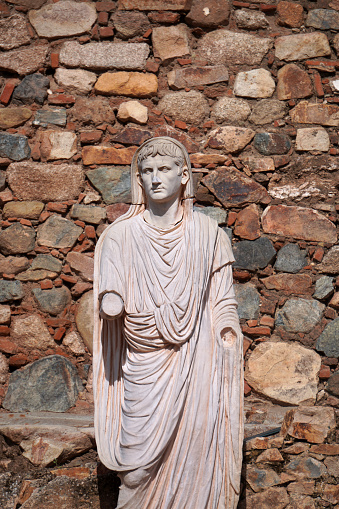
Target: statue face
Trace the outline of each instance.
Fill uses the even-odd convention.
[[[157,154],[156,156],[152,156],[145,159],[141,162],[140,171],[140,178],[148,203],[150,202],[165,203],[180,196],[182,190],[182,186],[186,184],[188,180],[188,172],[186,166],[182,168],[176,164],[175,159],[170,156],[164,156]]]

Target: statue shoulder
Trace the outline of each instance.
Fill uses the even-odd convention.
[[[132,217],[127,219],[126,219],[110,225],[106,228],[102,235],[104,236],[103,241],[103,246],[112,245],[110,244],[115,243],[121,245],[122,241],[126,238],[126,235],[131,228],[136,224],[137,217]]]
[[[216,230],[218,228],[218,224],[216,220],[207,215],[202,212],[201,212],[196,208],[194,208],[193,213],[193,219],[195,222],[199,222],[203,227],[207,227],[212,228]]]

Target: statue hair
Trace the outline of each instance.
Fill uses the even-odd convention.
[[[175,164],[181,168],[185,165],[185,160],[184,155],[180,147],[170,141],[166,141],[154,139],[155,140],[148,143],[148,144],[141,148],[137,160],[137,166],[140,171],[142,161],[150,157],[155,157],[156,155],[172,157],[175,161]]]

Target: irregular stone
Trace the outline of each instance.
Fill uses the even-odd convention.
[[[92,224],[98,224],[103,221],[106,217],[106,211],[104,208],[96,206],[90,206],[78,204],[74,204],[72,207],[70,215],[71,215],[71,218],[76,219]]]
[[[217,66],[193,67],[187,67],[170,71],[167,75],[169,87],[176,90],[181,89],[223,82],[227,82],[229,78],[228,69],[223,65],[215,65]]]
[[[297,3],[286,1],[280,1],[277,5],[277,10],[278,18],[277,20],[278,24],[285,26],[290,27],[298,28],[302,26],[304,21],[303,10],[303,6]]]
[[[276,254],[276,252],[271,241],[266,237],[261,237],[254,241],[249,241],[247,240],[238,242],[233,246],[233,250],[235,259],[234,267],[253,271],[265,268],[268,264],[272,262]]]
[[[339,344],[338,340],[339,334],[339,318],[337,318],[327,324],[324,330],[319,337],[316,343],[316,350],[324,353],[328,357],[339,357]]]
[[[114,28],[118,36],[123,39],[129,39],[139,35],[140,36],[144,34],[151,26],[147,16],[143,13],[135,11],[133,12],[126,12],[117,10],[111,17],[113,21]]]
[[[93,307],[93,292],[91,291],[84,294],[79,301],[78,307],[75,318],[77,328],[86,346],[90,352],[93,352],[93,331],[94,325],[93,318],[94,314]]]
[[[105,95],[121,95],[135,97],[150,97],[156,94],[158,89],[158,81],[155,74],[148,73],[126,72],[118,72],[112,73],[108,72],[101,75],[95,85],[96,92]]]
[[[328,40],[325,34],[314,32],[312,33],[300,34],[278,37],[275,42],[275,47],[276,49],[275,54],[278,59],[288,61],[308,59],[323,56],[327,56],[331,54],[331,52]]]
[[[325,475],[326,473],[326,467],[322,463],[315,459],[310,457],[304,457],[300,458],[296,458],[292,460],[287,464],[285,468],[287,473],[292,474],[297,480],[310,479],[316,479]]]
[[[264,69],[260,68],[244,72],[239,72],[236,77],[233,90],[234,94],[238,96],[254,98],[262,98],[271,97],[275,89],[275,83],[270,72]]]
[[[257,493],[251,496],[246,497],[246,509],[258,509],[260,506],[260,509],[270,509],[274,507],[276,509],[284,509],[287,505],[289,501],[289,498],[284,488],[269,488],[264,491],[260,493]]]
[[[234,12],[234,18],[238,28],[253,30],[264,29],[268,27],[269,25],[268,21],[264,13],[260,11],[256,11],[243,9],[239,9]]]
[[[43,6],[40,10],[29,10],[29,20],[40,37],[44,37],[48,39],[52,39],[62,37],[69,37],[82,34],[89,31],[94,23],[97,17],[95,5],[87,2],[77,2],[69,0],[61,0],[61,1]]]
[[[20,14],[15,14],[11,16],[4,19],[0,19],[0,48],[4,50],[10,50],[25,44],[29,44],[31,39],[29,34],[25,17]]]
[[[11,72],[15,72],[20,75],[24,75],[32,73],[44,66],[49,47],[45,44],[40,44],[21,49],[17,49],[6,52],[0,54],[0,69]]]
[[[298,178],[298,175],[293,183],[290,175],[286,172],[279,180],[279,185],[275,184],[274,180],[270,181],[268,188],[269,195],[280,200],[292,200],[299,201],[303,199],[311,197],[325,200],[330,198],[333,194],[333,178],[320,178],[315,174],[313,174],[309,177],[304,177]],[[326,205],[318,203],[315,207],[325,211],[330,211],[332,205],[326,203]],[[294,161],[289,167],[289,172],[296,164]],[[303,168],[307,168],[307,164]]]
[[[40,245],[62,249],[63,248],[71,248],[75,243],[82,232],[82,228],[65,218],[56,215],[52,215],[42,224],[38,228],[37,239],[38,245]]]
[[[213,64],[238,64],[259,65],[266,54],[274,43],[268,38],[260,38],[249,34],[232,32],[227,30],[222,29],[213,31],[202,37],[198,44],[198,51],[201,57]]]
[[[247,207],[239,212],[235,224],[234,230],[234,234],[244,239],[253,240],[257,239],[260,235],[259,211],[256,204],[252,204]]]
[[[299,275],[282,273],[282,274],[273,275],[266,278],[262,279],[262,281],[267,289],[272,290],[282,291],[291,294],[306,294],[310,293],[312,285],[312,279],[309,275],[305,274],[301,274]]]
[[[281,484],[280,476],[272,469],[268,468],[260,468],[253,465],[249,465],[246,470],[246,479],[248,483],[255,493],[266,489],[272,486],[276,485]]]
[[[6,185],[6,173],[2,170],[0,170],[0,191],[3,191],[5,189]]]
[[[37,9],[41,7],[46,1],[47,0],[11,0],[11,4],[17,5],[28,8],[29,9]]]
[[[322,499],[327,501],[333,504],[338,504],[339,502],[339,487],[338,485],[334,485],[326,484],[323,489],[322,498]]]
[[[126,165],[131,164],[133,156],[135,152],[135,147],[120,148],[101,146],[85,146],[82,150],[83,165],[104,164]]]
[[[245,166],[247,166],[250,171],[254,173],[259,172],[272,172],[275,170],[275,166],[273,158],[267,157],[241,156],[241,159]]]
[[[318,151],[327,152],[330,146],[330,141],[329,136],[326,130],[322,128],[305,128],[301,129],[297,129],[296,146],[296,150],[301,151],[310,151],[314,150]]]
[[[76,134],[72,132],[51,130],[48,130],[41,133],[40,140],[41,141],[40,148],[41,155],[42,159],[46,160],[69,159],[76,154],[77,150],[77,138]]]
[[[93,281],[94,262],[93,258],[81,253],[71,252],[67,254],[66,260],[74,271],[78,274],[86,281]]]
[[[40,269],[34,270],[29,269],[29,270],[20,273],[17,277],[18,280],[23,281],[40,281],[46,279],[54,279],[59,275],[55,272],[49,271],[44,269]]]
[[[126,102],[120,104],[118,112],[117,117],[121,122],[134,122],[140,124],[146,124],[148,119],[148,108],[137,101],[134,100]]]
[[[86,353],[86,351],[82,341],[80,335],[74,331],[67,333],[63,341],[63,345],[64,345],[69,348],[69,349],[73,354],[78,355],[82,355]]]
[[[58,273],[60,273],[62,269],[62,261],[61,261],[53,256],[48,254],[38,254],[33,260],[30,269],[33,270],[39,270],[41,269]]]
[[[214,104],[212,108],[212,112],[217,122],[228,123],[237,123],[244,122],[249,116],[251,112],[251,109],[247,101],[240,99],[226,97],[221,98]]]
[[[127,127],[120,131],[112,139],[115,143],[119,143],[127,145],[141,145],[143,142],[152,137],[151,131],[144,129],[140,129],[132,127]]]
[[[315,502],[313,498],[309,496],[303,497],[305,496],[293,496],[293,499],[291,496],[290,503],[287,507],[287,509],[316,509],[316,507]],[[284,474],[287,475],[289,474]]]
[[[270,233],[278,235],[288,236],[300,239],[322,242],[335,243],[337,239],[336,231],[334,224],[321,214],[315,210],[296,206],[273,205],[266,208],[262,216],[262,226],[265,233]]]
[[[18,346],[31,350],[35,349],[40,350],[44,350],[55,347],[55,343],[40,315],[33,314],[31,315],[23,315],[13,316],[12,320],[11,337]]]
[[[25,77],[21,82],[15,89],[12,98],[14,103],[32,104],[33,103],[43,104],[47,96],[47,90],[49,86],[49,79],[45,76],[37,73]]]
[[[44,203],[37,201],[12,201],[6,203],[3,208],[3,216],[6,218],[12,217],[21,218],[34,219],[38,219],[41,213],[44,208]]]
[[[288,343],[267,341],[258,345],[251,354],[247,362],[245,370],[245,379],[255,391],[278,402],[294,405],[298,405],[304,401],[315,401],[317,393],[318,373],[321,362],[321,357],[315,352],[304,347],[297,343],[289,342]]]
[[[203,120],[203,119],[209,115],[209,108],[207,100],[202,93],[192,90],[188,92],[172,92],[165,94],[158,104],[158,108],[165,114],[175,119],[194,124],[200,124]]]
[[[230,153],[235,153],[241,150],[253,139],[255,133],[252,129],[230,126],[225,127],[221,127],[214,130],[209,133],[208,143],[211,148],[220,149],[224,149],[225,152]]]
[[[227,216],[227,212],[223,209],[218,207],[208,206],[206,207],[194,207],[194,210],[198,212],[208,216],[217,221],[218,225],[226,223]]]
[[[76,99],[74,107],[70,111],[72,120],[79,121],[87,125],[91,123],[96,124],[101,124],[104,118],[108,124],[114,124],[115,118],[114,112],[109,103],[108,99],[100,97],[88,98],[80,97]]]
[[[181,131],[175,129],[169,125],[165,124],[159,126],[154,129],[153,133],[155,137],[162,136],[166,136],[171,137],[181,142],[185,147],[189,153],[200,151],[199,150],[200,147],[198,143],[194,142],[187,134]]]
[[[24,162],[20,163],[14,163],[10,164],[7,170],[7,177],[9,185],[16,197],[22,200],[30,200],[55,201],[59,202],[77,198],[82,190],[84,183],[84,174],[81,166],[79,165],[65,163],[56,165],[30,162]]]
[[[6,324],[7,326],[10,322],[11,318],[11,310],[9,305],[0,305],[0,324],[2,325]]]
[[[263,125],[269,123],[271,123],[275,120],[284,118],[287,113],[288,108],[286,104],[280,101],[273,99],[263,99],[255,104],[250,117],[250,121],[257,125]]]
[[[306,255],[306,251],[301,251],[298,245],[294,244],[288,243],[280,249],[278,253],[276,262],[274,266],[275,270],[282,272],[286,272],[294,274],[300,271],[303,267],[307,265]]]
[[[0,157],[7,158],[17,161],[20,161],[26,158],[30,157],[31,151],[29,146],[27,137],[15,134],[10,134],[6,132],[0,132]]]
[[[90,170],[86,172],[87,177],[93,185],[101,194],[105,203],[109,204],[116,203],[127,203],[131,201],[131,196],[130,191],[131,187],[130,178],[130,172],[128,167],[102,167],[94,170]]]
[[[16,274],[24,270],[30,266],[29,262],[26,257],[10,256],[5,257],[0,254],[0,274]]]
[[[71,295],[69,289],[63,286],[59,288],[54,288],[47,290],[42,290],[39,288],[34,288],[32,291],[35,297],[38,302],[40,308],[44,311],[52,315],[56,315],[60,314],[71,301]]]
[[[273,132],[262,132],[256,134],[254,138],[254,147],[261,153],[265,155],[271,155],[273,154],[280,155],[288,153],[291,148],[291,142],[289,137],[285,133]]]
[[[75,92],[83,94],[86,94],[91,91],[93,86],[97,79],[97,77],[95,73],[81,69],[73,69],[57,68],[54,77],[56,81],[60,86]]]
[[[247,320],[256,319],[259,317],[260,301],[260,297],[258,292],[255,286],[250,283],[245,284],[235,284],[234,287],[236,299],[238,303],[238,310],[239,319],[243,319]]]
[[[39,437],[34,439],[21,441],[20,445],[23,450],[22,456],[28,459],[33,465],[42,467],[43,468],[50,465],[55,465],[57,460],[61,455],[64,449],[63,445],[61,445],[59,441],[46,437]],[[31,497],[28,500],[30,501]],[[36,491],[35,489],[33,493]]]
[[[297,123],[318,124],[326,126],[339,126],[339,108],[336,104],[314,103],[310,103],[307,101],[301,101],[297,106],[290,111],[291,119],[293,123]]]
[[[24,293],[22,284],[18,281],[14,281],[0,280],[0,303],[13,301],[22,299],[24,297]]]
[[[207,176],[202,179],[202,183],[210,190],[225,207],[239,206],[248,203],[264,201],[267,197],[267,193],[266,189],[236,169],[231,167],[224,167],[210,172]]]
[[[324,462],[327,468],[328,472],[328,474],[334,477],[339,477],[339,469],[338,462],[337,458],[325,458]],[[337,390],[336,393],[337,397],[339,394],[339,390]],[[337,376],[337,384],[339,380],[338,379],[339,377]],[[334,376],[333,374],[332,377]]]
[[[334,278],[327,276],[322,276],[316,281],[314,295],[313,293],[313,297],[319,300],[324,300],[331,296],[333,294],[334,290],[333,284]]]
[[[285,461],[281,454],[277,448],[271,448],[273,449],[268,449],[266,450],[257,457],[256,462],[257,463],[272,463],[281,462]]]
[[[163,63],[165,64],[169,62],[174,58],[183,57],[190,54],[188,34],[188,30],[186,25],[182,24],[180,25],[154,27],[152,33],[153,52],[155,57],[160,58]]]
[[[319,272],[337,275],[339,272],[339,246],[333,246],[328,252],[323,259],[321,264],[317,266]]]
[[[63,127],[66,126],[67,116],[65,108],[56,108],[54,109],[38,110],[35,115],[35,117],[33,121],[33,125],[41,126],[46,127],[50,124],[58,125]]]
[[[121,70],[141,70],[145,68],[146,62],[149,52],[149,46],[145,43],[125,43],[95,42],[81,45],[76,41],[68,41],[63,44],[59,56],[60,63],[67,67],[88,69],[101,71],[102,70],[116,69]]]
[[[20,223],[15,223],[0,232],[0,251],[5,255],[26,253],[33,250],[35,245],[35,230],[31,227],[25,226]]]
[[[311,27],[322,30],[339,30],[339,14],[336,10],[328,9],[314,9],[309,11],[306,21],[306,26]]]
[[[192,164],[198,164],[204,166],[210,164],[217,164],[215,165],[223,164],[227,159],[227,157],[223,155],[219,154],[212,154],[198,153],[194,153],[196,154],[191,154],[190,159]]]
[[[165,11],[169,10],[178,11],[188,11],[190,8],[191,0],[171,0],[170,2],[163,0],[119,0],[119,9],[130,10],[135,10],[148,11],[152,10],[159,11]]]
[[[12,412],[39,411],[64,412],[75,405],[78,396],[78,392],[83,389],[82,384],[76,369],[70,361],[64,357],[59,355],[53,355],[40,359],[11,374],[8,390],[2,406]]]
[[[2,384],[6,383],[9,373],[9,369],[6,357],[2,354],[0,352],[0,383]]]
[[[325,308],[325,305],[317,301],[312,299],[292,298],[287,301],[281,309],[277,312],[276,319],[276,327],[282,326],[287,332],[299,332],[308,333],[312,331],[314,327],[318,324],[322,317],[323,312]]]
[[[288,64],[279,69],[277,75],[278,79],[277,90],[277,95],[279,100],[284,100],[302,98],[311,96],[313,93],[313,89],[311,79],[308,73],[295,64]]]
[[[0,129],[7,129],[19,126],[23,124],[28,120],[29,120],[32,115],[32,111],[28,108],[22,107],[10,107],[6,108],[0,109]]]
[[[186,22],[190,25],[200,27],[215,27],[227,24],[230,13],[230,6],[228,0],[194,0],[191,8],[185,19]]]

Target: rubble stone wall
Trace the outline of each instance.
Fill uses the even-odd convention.
[[[266,0],[246,2],[235,0],[129,0],[86,2],[70,0],[0,0],[0,277],[0,398],[3,412],[49,411],[92,412],[91,354],[93,257],[95,242],[107,225],[129,209],[130,197],[129,165],[136,147],[151,136],[168,135],[181,141],[190,153],[194,173],[196,210],[215,218],[231,238],[235,257],[234,276],[244,338],[245,366],[245,396],[255,410],[261,397],[277,405],[326,407],[339,412],[339,248],[337,244],[339,165],[339,0],[326,0],[293,2]],[[339,501],[318,498],[315,507],[334,507]],[[315,501],[319,490],[306,495]],[[258,496],[248,480],[251,496]]]

